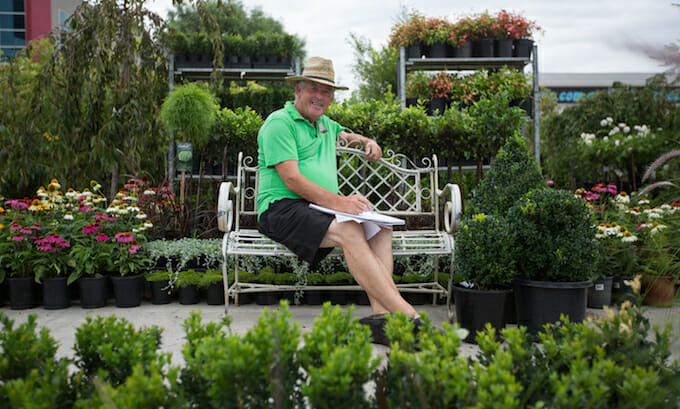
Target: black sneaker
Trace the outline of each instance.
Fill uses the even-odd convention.
[[[389,339],[387,337],[385,333],[385,325],[387,321],[386,314],[375,314],[359,319],[359,323],[366,325],[371,329],[372,342],[378,344],[388,346],[390,345]]]

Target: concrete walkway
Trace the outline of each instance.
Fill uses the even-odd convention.
[[[49,329],[50,335],[59,342],[58,357],[72,357],[75,338],[75,329],[84,323],[87,316],[108,316],[113,315],[127,319],[137,328],[154,325],[163,328],[161,351],[172,353],[172,363],[180,366],[183,362],[181,351],[185,341],[183,324],[192,311],[200,310],[204,322],[221,321],[225,312],[224,306],[211,306],[204,303],[192,305],[181,305],[176,301],[163,305],[154,305],[147,301],[143,302],[141,306],[132,308],[116,308],[111,299],[108,306],[95,309],[83,309],[76,302],[72,307],[60,310],[47,310],[41,307],[24,310],[11,310],[8,305],[0,309],[4,314],[18,323],[25,322],[30,314],[37,314],[37,326]],[[680,304],[676,302],[674,308],[657,308],[643,307],[646,316],[655,324],[665,325],[668,321],[674,324],[673,349],[673,359],[680,359]],[[256,323],[265,307],[271,309],[277,306],[266,307],[253,304],[248,304],[237,307],[230,306],[229,313],[232,319],[231,329],[238,334],[243,334]],[[303,305],[289,307],[294,320],[298,322],[303,333],[309,331],[313,327],[315,318],[321,311],[321,306],[312,306]],[[427,313],[433,324],[439,327],[449,319],[446,305],[425,305],[416,307],[418,311]],[[353,316],[359,318],[370,314],[370,306],[355,306]],[[476,345],[464,343],[460,354],[475,355],[477,351]],[[389,348],[379,345],[374,345],[374,354],[385,354]],[[603,310],[589,310],[590,315],[603,315]],[[341,306],[346,311],[349,306]]]

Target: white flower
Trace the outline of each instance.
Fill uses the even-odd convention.
[[[595,139],[595,134],[583,133],[581,135],[581,139],[583,140],[586,145],[591,145],[594,139]]]
[[[64,215],[64,219],[67,220],[74,220],[74,219],[73,215],[69,212]]]
[[[630,127],[626,126],[623,127],[623,132],[626,133],[630,133]]]
[[[608,122],[607,119],[602,119],[604,120],[601,120],[600,124],[603,128],[604,127],[608,126]]]
[[[609,117],[606,118],[607,123],[611,125],[613,122],[613,118]]]
[[[620,131],[621,130],[617,127],[615,127],[611,129],[609,133],[609,136],[612,136],[619,133]]]
[[[667,226],[662,224],[656,223],[653,224],[654,227],[651,229],[650,234],[655,234],[660,231],[665,229]]]
[[[152,222],[148,220],[147,219],[144,223],[145,226],[148,230],[148,228],[152,228],[154,226]]]
[[[157,193],[152,189],[147,189],[145,190],[144,190],[143,194],[148,195],[154,195]]]
[[[640,199],[639,204],[642,205],[646,205],[650,203],[650,200],[646,198],[642,198],[644,199]]]
[[[638,239],[635,235],[629,234],[631,235],[627,235],[622,238],[621,239],[622,242],[634,242],[638,240]]]
[[[132,202],[137,201],[137,198],[133,196],[131,196],[127,195],[129,196],[125,196],[121,199],[124,201],[127,201]]]
[[[619,146],[620,144],[620,140],[616,139],[618,140],[615,140],[615,146]]]
[[[143,212],[141,211],[134,217],[139,220],[143,220],[147,218],[146,214]]]
[[[603,142],[607,142],[609,141],[609,137],[607,136],[605,136],[602,138]]]
[[[623,128],[627,126],[626,125],[625,123],[619,123],[618,126],[619,128]]]

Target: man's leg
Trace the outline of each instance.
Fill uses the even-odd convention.
[[[350,272],[358,283],[367,293],[372,303],[372,308],[374,313],[403,311],[407,316],[417,317],[418,315],[414,308],[402,298],[392,278],[391,237],[391,231],[382,231],[368,243],[365,238],[362,225],[352,222],[337,223],[333,220],[322,242],[320,247],[342,247]],[[387,249],[389,242],[389,252]]]

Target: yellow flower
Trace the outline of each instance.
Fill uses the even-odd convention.
[[[0,230],[4,228],[5,226],[4,225],[0,223]]]
[[[633,290],[636,294],[640,294],[641,282],[641,275],[639,274],[635,276],[633,280],[624,280],[624,284],[625,284],[633,289]]]

